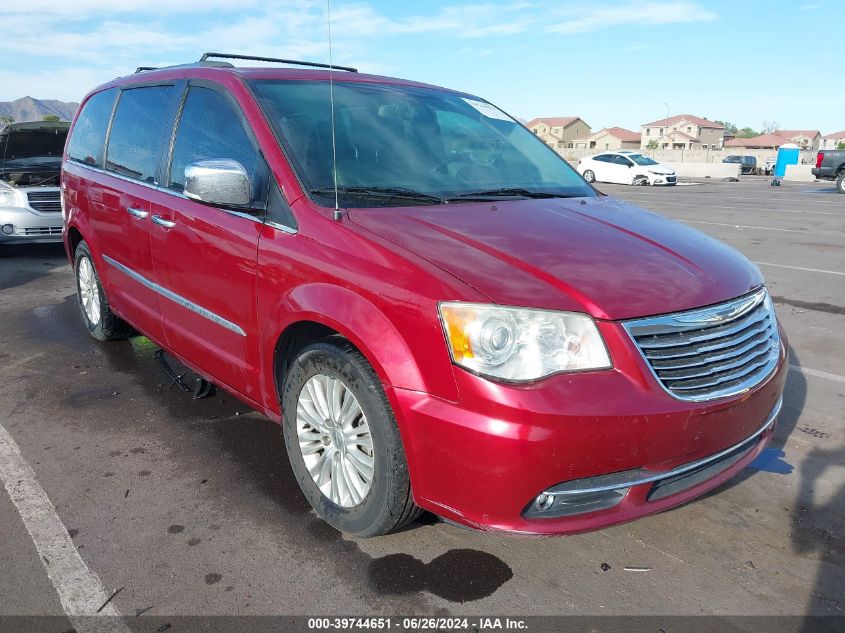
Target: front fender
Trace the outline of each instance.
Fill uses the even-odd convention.
[[[266,322],[261,324],[262,332],[275,332],[272,336],[263,337],[263,374],[270,382],[265,387],[265,392],[272,397],[273,402],[267,402],[268,408],[277,409],[274,367],[275,344],[287,328],[297,322],[310,321],[322,324],[338,332],[355,345],[368,360],[384,385],[433,394],[453,401],[458,399],[458,392],[447,351],[436,315],[436,305],[432,305],[431,317],[426,320],[425,315],[401,315],[406,318],[392,319],[365,296],[340,286],[322,282],[302,285],[293,289],[271,310],[261,311]],[[396,321],[417,324],[413,331],[416,343],[413,349],[408,345],[407,336],[396,325]]]

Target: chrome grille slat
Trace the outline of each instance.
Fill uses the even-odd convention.
[[[705,345],[689,347],[685,347],[679,352],[674,345],[672,350],[657,351],[643,350],[646,357],[651,361],[696,356],[717,350],[723,350],[726,346],[724,341],[726,337],[721,337]],[[730,338],[730,344],[735,345],[760,335],[771,329],[771,324],[767,322],[763,324],[758,324],[755,328],[743,331],[739,335]]]
[[[749,390],[766,378],[774,369],[778,360],[780,343],[773,306],[767,292],[762,288],[752,293],[722,304],[686,312],[632,320],[623,323],[658,382],[670,395],[682,400],[700,401],[733,395]]]
[[[714,387],[722,383],[739,379],[754,372],[758,368],[763,366],[768,362],[771,351],[766,350],[735,369],[716,373],[710,374],[708,378],[684,379],[663,378],[669,389],[678,390],[700,389],[708,387]]]
[[[743,319],[734,323],[706,328],[697,328],[693,331],[666,335],[653,335],[639,342],[640,347],[647,349],[660,349],[685,345],[692,343],[699,342],[731,336],[766,319],[768,314],[756,308],[751,314]]]
[[[714,363],[686,369],[659,370],[658,375],[665,381],[685,380],[715,375],[718,373],[741,367],[749,362],[749,358],[753,359],[761,355],[769,354],[770,348],[768,341],[763,341],[752,348],[749,352],[753,352],[751,356],[740,356],[729,362]]]
[[[745,341],[739,346],[734,345],[724,348],[716,346],[712,349],[720,350],[724,353],[714,353],[698,348],[705,353],[692,353],[681,356],[654,358],[647,356],[655,370],[666,370],[683,369],[702,366],[710,363],[729,359],[740,355],[765,342],[773,333],[770,325],[763,330]]]

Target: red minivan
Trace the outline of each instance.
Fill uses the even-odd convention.
[[[91,335],[102,342],[141,333],[206,379],[282,424],[293,473],[317,514],[339,530],[367,537],[399,529],[424,509],[467,527],[531,534],[569,534],[626,521],[683,503],[734,476],[761,452],[772,435],[786,377],[786,344],[760,271],[741,254],[693,229],[597,192],[549,147],[505,113],[480,97],[419,83],[301,62],[300,66],[241,68],[219,59],[244,57],[207,54],[196,64],[140,71],[103,85],[86,96],[71,130],[63,161],[64,241],[75,271],[82,318]]]

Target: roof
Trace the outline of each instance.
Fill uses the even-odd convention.
[[[845,138],[845,130],[839,132],[837,132],[823,136],[822,138],[825,139],[841,139]]]
[[[776,130],[771,133],[784,138],[792,138],[798,136],[803,136],[813,138],[817,135],[821,135],[818,130]]]
[[[583,142],[600,137],[603,135],[610,135],[622,141],[629,142],[640,142],[642,134],[619,127],[611,127],[609,128],[604,128],[593,133],[588,136],[579,138],[573,141]]]
[[[688,121],[700,127],[724,129],[724,125],[697,116],[686,114],[682,114],[643,124],[643,126],[668,126],[681,121]]]
[[[576,121],[580,119],[580,117],[574,116],[568,117],[542,117],[534,118],[525,125],[530,128],[539,123],[544,123],[550,127],[567,127]]]
[[[765,134],[749,138],[735,138],[725,142],[725,147],[765,148],[778,147],[784,144],[788,138],[774,134]]]
[[[698,138],[681,131],[672,131],[664,136],[679,136],[683,138],[697,142],[700,142]]]

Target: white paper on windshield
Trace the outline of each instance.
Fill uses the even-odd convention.
[[[489,118],[513,122],[513,119],[503,112],[494,106],[488,103],[470,99],[464,98],[461,99],[471,106],[483,115]]]

